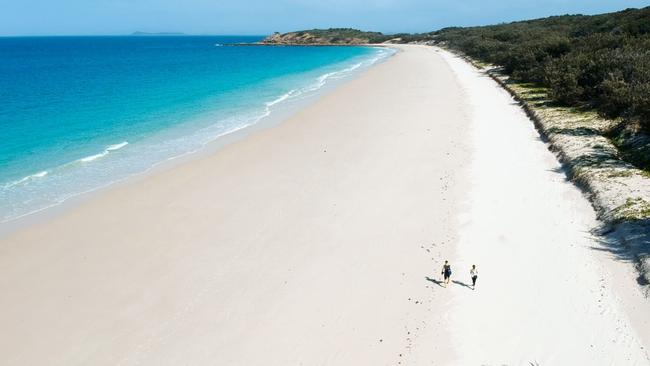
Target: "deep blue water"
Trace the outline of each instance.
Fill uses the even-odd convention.
[[[231,43],[256,41],[259,37],[191,36],[174,37],[30,37],[0,38],[0,223],[54,205],[82,192],[90,191],[141,172],[162,161],[197,150],[217,137],[252,124],[273,113],[273,109],[317,92],[325,84],[367,67],[390,52],[386,49],[358,47],[313,47],[223,46]]]

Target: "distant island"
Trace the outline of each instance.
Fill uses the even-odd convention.
[[[148,32],[136,31],[132,33],[131,34],[131,35],[136,36],[148,36],[152,35],[154,36],[169,35],[173,36],[174,35],[185,35],[185,33],[179,32]]]

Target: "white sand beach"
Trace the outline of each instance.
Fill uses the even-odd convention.
[[[275,127],[260,130],[215,152],[110,189],[36,224],[25,226],[0,240],[0,365],[585,365],[649,365],[650,303],[636,286],[633,268],[609,255],[589,232],[598,225],[589,202],[567,179],[528,119],[505,91],[467,64],[444,51],[426,46],[402,46],[396,55],[333,90]],[[454,282],[446,289],[438,284],[443,260],[451,260]],[[470,264],[479,266],[477,290],[468,289]]]

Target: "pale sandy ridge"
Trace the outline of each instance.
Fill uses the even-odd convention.
[[[489,78],[458,58],[442,50],[436,50],[445,58],[464,89],[473,114],[469,138],[473,151],[467,179],[472,182],[465,200],[454,263],[458,281],[469,283],[470,264],[478,264],[480,275],[476,292],[458,285],[450,291],[453,298],[448,309],[448,328],[452,335],[456,358],[449,364],[470,365],[650,365],[646,348],[650,333],[650,303],[635,284],[632,264],[619,262],[605,251],[591,231],[598,226],[593,208],[577,188],[566,177],[555,157],[541,141],[531,122],[508,94]]]
[[[428,328],[440,333],[440,319],[427,320],[425,314],[433,312],[437,294],[425,277],[434,273],[433,260],[451,252],[459,191],[465,186],[455,175],[467,159],[462,141],[467,122],[461,92],[443,59],[427,48],[411,47],[345,84],[275,128],[260,131],[213,154],[108,191],[51,220],[20,231],[0,242],[0,365],[46,364],[51,365],[393,365],[405,362],[419,333]],[[448,343],[426,345],[434,360],[450,354]]]

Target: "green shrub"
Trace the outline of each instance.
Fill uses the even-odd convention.
[[[629,9],[619,12],[592,16],[568,15],[491,26],[462,28],[445,28],[435,33],[436,40],[479,60],[503,66],[503,71],[519,82],[531,82],[540,83],[549,88],[549,96],[557,102],[570,106],[589,106],[610,117],[624,117],[631,121],[640,121],[641,125],[650,131],[650,6],[642,9]]]

